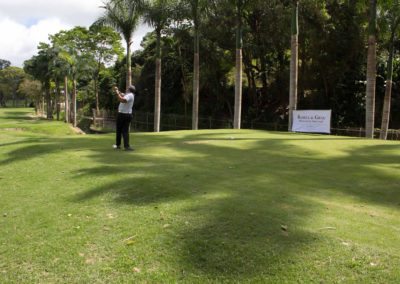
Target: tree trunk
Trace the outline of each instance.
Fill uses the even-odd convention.
[[[57,121],[59,121],[60,115],[60,84],[58,80],[56,80],[56,96],[55,100],[56,104],[56,117]]]
[[[127,59],[126,66],[127,70],[126,79],[126,90],[132,83],[132,78],[131,61],[131,40],[130,38],[127,42]]]
[[[38,116],[40,111],[40,98],[38,97],[39,98],[35,98],[35,110],[36,116]]]
[[[298,82],[298,24],[298,1],[295,1],[294,4],[292,19],[292,26],[291,47],[291,51],[290,74],[290,79],[289,108],[289,112],[288,131],[292,131],[293,119],[293,111],[297,109],[297,104]]]
[[[159,132],[160,130],[161,102],[161,29],[157,29],[156,32],[157,36],[156,41],[156,60],[155,81],[155,96],[154,117],[154,132]]]
[[[51,119],[53,118],[52,113],[51,97],[50,88],[50,82],[46,82],[45,85],[46,103],[46,117],[47,119]]]
[[[392,87],[393,67],[394,45],[394,32],[392,31],[390,46],[389,55],[387,66],[388,69],[386,83],[385,94],[383,107],[382,118],[380,135],[380,139],[385,140],[387,139],[387,134],[389,126],[390,112],[391,99]]]
[[[243,47],[242,40],[242,1],[238,0],[237,5],[237,23],[236,46],[236,65],[235,88],[235,93],[234,116],[234,123],[233,127],[236,129],[241,129],[241,122],[242,100],[242,72],[243,68],[242,57],[242,45]]]
[[[368,48],[367,71],[366,101],[366,130],[365,137],[373,139],[374,135],[374,127],[375,105],[375,100],[376,78],[376,31],[376,0],[370,0],[370,16],[369,29]]]
[[[46,93],[45,91],[42,97],[41,108],[42,112],[41,110],[41,116],[44,117],[45,115],[45,99]]]
[[[64,78],[64,87],[65,105],[65,122],[68,123],[70,122],[70,113],[69,108],[70,110],[69,103],[68,88],[68,79],[66,75]]]
[[[96,110],[99,114],[99,97],[98,84],[98,80],[96,79],[94,79],[94,88],[96,100]]]
[[[156,61],[156,68],[155,87],[155,101],[154,120],[154,132],[159,132],[160,130],[160,121],[161,101],[161,58],[157,58]]]
[[[76,102],[77,92],[76,87],[77,83],[75,77],[73,80],[73,94],[72,100],[73,108],[72,113],[73,111],[73,117],[72,122],[73,120],[73,126],[76,127],[77,125],[77,100]]]
[[[199,102],[199,79],[200,75],[199,68],[199,38],[198,29],[196,26],[195,30],[194,47],[194,55],[193,86],[193,101],[192,122],[192,127],[193,131],[198,129],[198,124]]]
[[[234,118],[234,128],[236,129],[240,129],[241,127],[241,120],[242,98],[242,49],[240,48],[241,49],[236,49],[236,66],[235,87],[235,97]]]

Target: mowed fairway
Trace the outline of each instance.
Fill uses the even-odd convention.
[[[0,283],[283,283],[400,283],[400,142],[333,136],[296,134],[248,130],[211,130],[152,133],[130,133],[135,152],[116,151],[111,148],[115,135],[77,135],[64,122],[51,122],[29,118],[29,109],[0,109]]]

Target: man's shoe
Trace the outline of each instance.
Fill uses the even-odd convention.
[[[113,149],[121,149],[121,147],[117,145],[113,145]]]
[[[134,149],[130,147],[125,147],[125,151],[134,151]]]

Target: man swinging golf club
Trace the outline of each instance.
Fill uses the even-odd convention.
[[[124,149],[127,151],[132,151],[133,149],[129,143],[129,131],[130,125],[132,118],[132,107],[133,107],[136,90],[135,86],[130,85],[127,89],[125,94],[119,91],[115,85],[113,88],[119,102],[117,118],[116,123],[116,144],[112,147],[115,149],[121,149],[121,137],[123,138],[124,144]]]

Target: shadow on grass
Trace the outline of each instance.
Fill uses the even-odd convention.
[[[175,201],[196,200],[184,213],[192,219],[201,218],[200,226],[193,228],[176,228],[178,237],[173,247],[179,253],[182,270],[188,273],[215,278],[232,277],[245,280],[262,274],[275,275],[285,273],[285,269],[300,259],[293,256],[307,250],[318,242],[318,235],[302,229],[312,215],[324,209],[322,204],[308,202],[303,196],[330,196],[339,193],[355,197],[364,202],[398,208],[400,201],[399,178],[379,169],[380,164],[399,169],[398,158],[393,152],[400,153],[400,144],[361,145],[340,155],[321,158],[317,152],[290,143],[297,140],[304,140],[295,135],[285,138],[278,135],[267,140],[257,133],[250,137],[236,132],[219,134],[217,130],[216,135],[197,133],[185,135],[179,138],[166,134],[159,136],[142,136],[135,134],[132,140],[139,145],[137,152],[129,153],[108,150],[109,136],[94,140],[87,137],[70,139],[49,139],[45,143],[30,145],[9,153],[9,158],[0,165],[34,157],[43,153],[55,153],[63,151],[90,150],[90,157],[98,167],[79,170],[79,178],[124,175],[114,182],[95,187],[72,197],[72,202],[82,202],[106,194],[112,194],[113,202],[143,206]],[[162,147],[165,155],[158,155],[154,147]],[[333,138],[319,138],[306,140],[337,140]],[[236,139],[231,139],[228,135],[234,135]]]
[[[201,226],[188,230],[178,229],[175,249],[181,253],[181,267],[188,273],[221,279],[232,277],[248,279],[264,273],[270,275],[283,275],[288,267],[302,260],[297,256],[317,245],[319,235],[302,229],[313,214],[325,210],[324,204],[312,203],[304,197],[315,196],[328,199],[338,193],[351,196],[367,203],[400,208],[399,179],[373,167],[383,165],[398,168],[398,158],[391,154],[400,149],[400,145],[389,144],[361,146],[342,155],[321,159],[312,150],[299,148],[289,143],[303,138],[286,139],[280,138],[264,139],[255,137],[231,139],[225,137],[219,138],[209,134],[193,134],[177,140],[170,137],[151,137],[152,142],[141,148],[147,153],[151,153],[152,147],[163,147],[172,151],[171,155],[161,156],[136,153],[132,156],[123,155],[119,160],[110,159],[99,153],[94,153],[93,158],[96,162],[108,166],[83,170],[82,176],[99,177],[107,174],[130,173],[131,177],[106,185],[93,188],[74,198],[78,202],[111,193],[115,202],[143,206],[185,200],[197,200],[185,214],[195,219],[200,216],[205,219]],[[252,147],[244,149],[236,148],[235,143],[249,142]],[[189,155],[174,156],[176,152]]]
[[[44,118],[34,117],[29,116],[29,114],[35,113],[33,109],[29,109],[23,108],[24,109],[16,110],[14,109],[10,110],[4,109],[0,110],[1,112],[1,119],[4,120],[10,120],[19,121],[21,120],[26,121],[42,119],[45,120]]]
[[[18,141],[6,143],[0,143],[0,147],[11,146],[28,144],[39,143],[44,140],[41,138],[26,138]],[[15,157],[11,159],[8,160],[11,161],[15,161],[22,158],[17,152],[19,151],[17,151],[11,155]],[[0,164],[2,163],[6,164],[5,161],[1,161]],[[19,156],[21,157],[17,158],[17,156]]]

